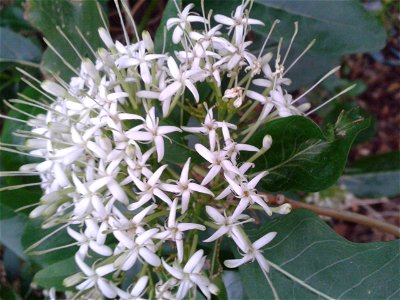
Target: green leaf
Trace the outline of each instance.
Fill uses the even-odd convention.
[[[346,175],[341,177],[340,182],[350,191],[358,197],[370,198],[387,197],[393,197],[400,194],[400,154],[399,150],[394,152],[367,157],[353,162],[346,171]]]
[[[335,183],[342,173],[345,165],[350,148],[357,134],[368,126],[368,120],[361,117],[355,109],[341,115],[335,125],[325,133],[310,119],[302,116],[293,116],[274,120],[268,123],[249,140],[249,144],[261,147],[263,137],[267,134],[271,135],[273,140],[272,147],[261,157],[255,161],[255,170],[266,170],[270,173],[264,178],[262,188],[271,192],[297,190],[313,192],[325,189]]]
[[[29,220],[26,224],[21,238],[22,244],[25,250],[32,245],[42,239],[45,238],[45,240],[37,247],[30,251],[42,251],[47,250],[66,245],[71,244],[75,242],[66,232],[65,228],[51,236],[44,238],[58,229],[60,227],[53,227],[49,229],[45,229],[41,228],[43,220],[39,219],[32,219],[34,220]],[[77,250],[77,246],[73,246],[39,255],[31,255],[30,258],[37,263],[42,266],[47,266],[73,256]],[[28,255],[31,253],[27,253]]]
[[[224,271],[222,274],[222,278],[225,288],[227,294],[227,298],[225,299],[231,299],[240,300],[244,298],[243,291],[243,287],[239,273],[235,271]]]
[[[385,30],[378,20],[373,14],[366,11],[360,2],[355,0],[345,1],[338,2],[334,0],[328,1],[316,1],[308,0],[304,1],[274,0],[256,0],[252,12],[253,18],[260,18],[270,23],[276,19],[280,19],[281,23],[277,27],[274,35],[276,38],[283,37],[287,42],[291,38],[293,31],[293,22],[299,22],[299,33],[295,40],[296,46],[304,49],[314,37],[317,41],[310,53],[335,54],[341,55],[351,53],[373,51],[379,50],[385,46],[386,40]],[[254,30],[260,32],[265,33],[262,27],[254,26]]]
[[[0,35],[1,39],[0,48],[0,60],[11,60],[34,61],[39,61],[41,57],[41,50],[33,43],[29,39],[10,30],[6,28],[0,27]]]
[[[346,240],[338,235],[313,213],[303,209],[299,209],[286,216],[272,221],[253,236],[250,237],[254,240],[268,232],[277,231],[277,236],[263,251],[265,257],[272,263],[269,275],[280,299],[397,299],[400,295],[400,287],[398,279],[400,275],[400,255],[399,250],[400,244],[398,240],[389,242],[357,244]],[[240,273],[246,295],[251,299],[259,299],[261,294],[263,299],[274,299],[271,290],[257,263],[251,263],[240,268]]]
[[[177,13],[177,8],[173,0],[169,0],[164,10],[163,15],[156,33],[154,43],[155,41],[155,53],[162,53],[164,41],[164,31],[166,31],[166,38],[165,49],[171,54],[173,54],[173,51],[181,48],[180,44],[177,45],[173,44],[172,39],[173,27],[171,30],[167,31],[166,27],[166,23],[169,18],[173,17],[177,17],[178,11]],[[176,0],[177,5],[180,7],[182,6],[182,0]]]
[[[96,1],[70,0],[54,0],[50,1],[34,0],[28,0],[26,14],[28,19],[36,29],[42,32],[49,41],[69,64],[76,68],[80,67],[80,59],[68,43],[57,30],[58,25],[82,56],[92,58],[92,54],[78,34],[75,27],[78,27],[90,44],[95,50],[103,45],[98,35],[98,28],[104,26],[97,8]],[[43,69],[59,74],[62,78],[68,82],[73,73],[59,58],[51,49],[47,49],[44,54],[42,65]]]
[[[15,212],[11,209],[4,205],[0,201],[0,226],[1,230],[0,235],[0,243],[8,248],[22,259],[27,259],[22,246],[20,239],[25,225],[27,221],[27,217],[21,214]]]
[[[41,194],[40,188],[36,186],[27,188],[0,192],[0,198],[2,204],[14,209],[37,202]],[[19,145],[23,145],[26,139],[19,137],[14,134],[20,130],[25,130],[30,131],[31,127],[22,122],[18,122],[5,119],[3,125],[1,136],[2,143]],[[27,156],[14,153],[8,152],[2,150],[0,157],[0,170],[5,171],[17,171],[21,165],[37,162],[40,160]],[[0,177],[0,182],[1,186],[7,186],[27,184],[41,181],[37,176],[14,176],[12,177]],[[45,112],[43,110],[20,104],[16,104],[15,107],[30,114],[34,115]],[[40,94],[31,88],[27,88],[22,93],[27,96],[37,100],[40,99]],[[27,120],[29,117],[15,110],[11,110],[9,114],[10,117],[22,120]],[[29,211],[24,210],[23,213],[28,213]],[[10,148],[17,149],[14,147],[8,147]]]
[[[70,258],[65,259],[53,264],[46,267],[35,274],[33,281],[40,286],[47,289],[54,287],[58,291],[64,291],[68,289],[63,285],[63,280],[67,277],[76,273],[80,271],[76,265],[73,257],[68,257]]]

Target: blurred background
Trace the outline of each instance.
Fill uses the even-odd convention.
[[[296,57],[314,37],[318,40],[315,45],[293,69],[288,76],[294,83],[290,91],[295,95],[304,91],[335,65],[341,65],[340,71],[320,85],[307,99],[315,106],[325,99],[355,83],[356,87],[311,117],[322,127],[336,120],[341,111],[357,106],[361,107],[363,115],[371,120],[370,126],[358,136],[351,150],[344,174],[335,185],[324,191],[313,193],[298,192],[285,196],[289,198],[302,201],[305,205],[355,213],[396,226],[400,226],[400,131],[400,21],[399,2],[387,0],[353,1],[280,1],[256,0],[257,7],[251,15],[264,21],[268,28],[276,18],[282,20],[273,36],[272,49],[281,35],[288,41],[293,33],[293,21],[299,21],[299,31],[292,57]],[[49,76],[45,69],[50,69],[68,77],[68,72],[60,69],[62,65],[43,41],[43,37],[57,41],[59,34],[55,28],[59,26],[72,36],[76,35],[76,26],[84,33],[92,31],[97,35],[98,20],[92,16],[95,6],[91,0],[81,1],[58,0],[0,0],[0,114],[21,117],[17,110],[11,111],[5,100],[26,97],[40,100],[40,94],[23,80],[24,75],[16,67],[40,80]],[[40,197],[40,190],[33,188],[0,192],[0,287],[2,299],[43,299],[43,293],[30,285],[32,276],[40,264],[40,259],[28,259],[22,249],[31,242],[30,233],[38,229],[39,223],[26,218],[29,210],[15,212],[16,208],[36,202]],[[176,13],[174,5],[165,0],[127,0],[139,32],[146,29],[154,36],[163,37],[163,29],[158,27],[165,22],[166,16]],[[389,233],[344,220],[339,217],[325,216],[326,220],[338,234],[353,242],[370,242],[392,240],[395,236]],[[113,0],[100,0],[101,4],[114,39],[123,41],[123,34]],[[23,139],[11,134],[18,129],[23,129],[25,124],[0,119],[1,143],[23,144]],[[15,170],[21,165],[30,162],[28,158],[8,153],[0,152],[0,170]],[[226,15],[242,1],[214,1],[206,0],[206,8]],[[0,186],[28,183],[28,178],[0,178]],[[264,33],[259,29],[250,35],[256,50]],[[97,36],[92,35],[88,38],[95,48],[102,45]],[[77,59],[72,57],[70,49],[61,54],[74,64]],[[128,25],[128,32],[132,37],[133,30]],[[16,105],[23,110],[27,108],[23,105]],[[39,112],[31,109],[31,115]],[[199,9],[199,1],[194,1]]]

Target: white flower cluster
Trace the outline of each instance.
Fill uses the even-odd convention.
[[[249,18],[249,1],[235,9],[231,17],[215,15],[216,26],[211,27],[211,20],[191,12],[193,5],[189,5],[167,22],[167,29],[173,32],[172,39],[175,44],[181,44],[183,50],[172,53],[155,54],[153,41],[146,31],[134,44],[114,42],[106,29],[99,29],[99,33],[107,48],[97,50],[95,62],[85,59],[69,83],[44,81],[42,88],[53,102],[45,107],[46,112],[29,121],[32,130],[27,145],[31,148],[30,155],[42,158],[44,162],[23,166],[21,172],[39,172],[44,193],[39,205],[31,212],[31,217],[43,217],[46,229],[62,223],[79,247],[74,259],[81,272],[65,279],[65,285],[75,286],[78,291],[75,297],[94,299],[102,295],[108,298],[139,299],[144,297],[162,299],[179,299],[195,295],[198,288],[207,299],[218,292],[218,287],[213,283],[215,266],[210,266],[207,244],[227,236],[236,244],[242,257],[224,261],[225,267],[234,268],[251,261],[257,261],[264,273],[268,271],[268,264],[261,249],[275,237],[275,232],[268,233],[255,242],[250,241],[242,224],[255,221],[247,213],[248,207],[259,208],[269,215],[273,212],[288,213],[291,207],[269,208],[266,197],[257,192],[256,185],[269,173],[247,174],[253,166],[252,162],[271,147],[272,139],[266,135],[261,149],[246,143],[261,124],[276,117],[300,114],[309,108],[308,103],[295,107],[292,98],[283,88],[290,83],[283,65],[287,56],[282,60],[278,49],[273,68],[270,64],[272,53],[263,54],[264,47],[256,57],[249,49],[252,42],[245,39],[251,26],[265,26],[261,21]],[[179,143],[171,137],[177,134],[198,142],[184,144],[185,149],[204,157],[204,163],[193,164],[194,157],[184,157],[185,164],[166,164],[169,148]],[[198,82],[208,83],[213,92],[205,98],[200,95]],[[200,244],[198,232],[206,230],[206,225],[214,232]],[[140,270],[128,284],[123,280],[132,269]],[[255,152],[246,162],[239,159],[242,151]],[[191,29],[194,22],[203,28],[200,32]],[[191,115],[188,122],[183,115]]]

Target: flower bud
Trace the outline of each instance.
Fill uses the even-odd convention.
[[[265,135],[264,139],[263,137],[263,143],[262,141],[263,148],[267,150],[271,147],[272,143],[272,137],[269,135]]]
[[[285,203],[279,206],[277,211],[275,211],[279,214],[285,215],[290,213],[292,209],[292,208],[291,204],[287,203]]]
[[[114,42],[113,42],[109,33],[108,30],[107,30],[102,27],[101,26],[98,30],[99,35],[103,42],[106,46],[107,48],[111,49],[115,47]]]
[[[111,58],[110,54],[106,49],[102,48],[101,48],[97,50],[97,52],[102,61],[104,65],[108,66],[112,66],[114,63],[113,59]]]
[[[67,91],[60,85],[56,83],[51,81],[45,80],[41,85],[42,89],[47,92],[57,97],[64,97],[67,95]]]
[[[84,279],[82,275],[84,275],[81,273],[78,273],[74,274],[65,278],[63,281],[64,286],[69,287],[74,286],[81,282]]]
[[[100,78],[99,73],[95,66],[91,60],[86,58],[87,59],[84,59],[82,63],[82,67],[87,73],[90,77],[96,81],[100,81]]]
[[[148,31],[143,31],[142,34],[142,38],[146,48],[149,52],[153,52],[154,48],[154,44],[150,34]]]

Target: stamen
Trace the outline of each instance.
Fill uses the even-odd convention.
[[[6,177],[23,176],[37,176],[41,174],[38,172],[33,172],[15,171],[0,171],[0,177]]]
[[[130,44],[130,40],[125,26],[124,21],[120,8],[118,1],[119,0],[114,0],[120,20],[120,21],[123,31],[126,43],[128,45]]]
[[[299,96],[294,100],[290,103],[293,104],[295,103],[302,98],[310,92],[323,81],[328,77],[333,74],[340,69],[340,66],[338,66],[336,67],[330,71],[325,75],[310,88],[305,92]]]
[[[298,21],[294,22],[294,25],[295,29],[291,39],[290,43],[286,52],[284,58],[282,62],[282,64],[283,66],[285,62],[292,46],[294,40],[298,32],[298,22],[296,22]]]
[[[74,51],[81,61],[83,61],[84,58],[81,55],[74,45],[71,41],[61,29],[59,26],[56,26],[57,31],[58,31],[67,42]]]
[[[67,67],[74,73],[78,76],[79,76],[79,72],[68,62],[65,59],[56,49],[46,38],[43,38],[43,39],[46,44],[60,59],[64,64]]]
[[[136,25],[134,20],[129,10],[129,7],[127,5],[126,0],[121,0],[122,5],[128,18],[131,22],[133,27],[136,38],[138,42],[140,41],[139,34],[138,34]]]
[[[298,60],[300,60],[305,53],[315,44],[316,40],[317,39],[313,39],[309,44],[303,51],[292,63],[287,69],[286,67],[286,71],[283,74],[283,76],[296,64]]]
[[[0,146],[0,150],[3,151],[9,152],[11,153],[15,153],[21,155],[32,157],[38,157],[36,158],[46,159],[46,157],[41,156],[28,153],[23,152],[13,149]]]
[[[43,184],[43,182],[39,182],[35,183],[32,183],[24,184],[9,186],[4,187],[0,188],[0,192],[5,191],[7,191],[19,189],[32,186],[37,186]]]
[[[75,242],[73,243],[61,246],[56,247],[49,249],[38,251],[33,251],[26,254],[30,255],[41,255],[45,254],[59,250],[67,248],[74,246],[79,245],[79,242]]]
[[[107,23],[106,18],[105,16],[102,8],[99,2],[100,1],[96,1],[96,5],[98,10],[98,12],[100,16],[104,26],[103,27],[108,30],[108,21]]]
[[[38,246],[50,237],[56,234],[57,233],[70,225],[70,223],[67,223],[62,226],[61,226],[50,233],[41,239],[30,246],[26,249],[25,250],[26,253],[29,253],[30,251]]]
[[[75,25],[75,29],[80,37],[84,42],[88,48],[92,53],[94,56],[95,57],[97,58],[97,54],[96,53],[90,44],[84,36],[80,29],[76,26]]]
[[[329,99],[323,103],[306,114],[307,117],[309,115],[321,108],[329,103],[343,94],[354,88],[357,85],[355,84],[354,84],[349,87],[345,89],[336,95]]]
[[[279,22],[280,24],[280,20],[278,19],[276,19],[271,26],[270,30],[264,42],[259,54],[258,58],[260,58],[261,57],[263,52],[270,37],[275,27]]]
[[[4,100],[5,105],[9,107],[9,108],[18,112],[33,119],[34,119],[36,118],[37,117],[24,111],[18,108],[11,104],[6,100]]]
[[[53,102],[55,102],[55,101],[50,95],[46,93],[42,90],[37,87],[29,81],[27,79],[23,78],[21,80],[28,85],[47,98]],[[18,94],[19,96],[21,95],[19,94]]]

